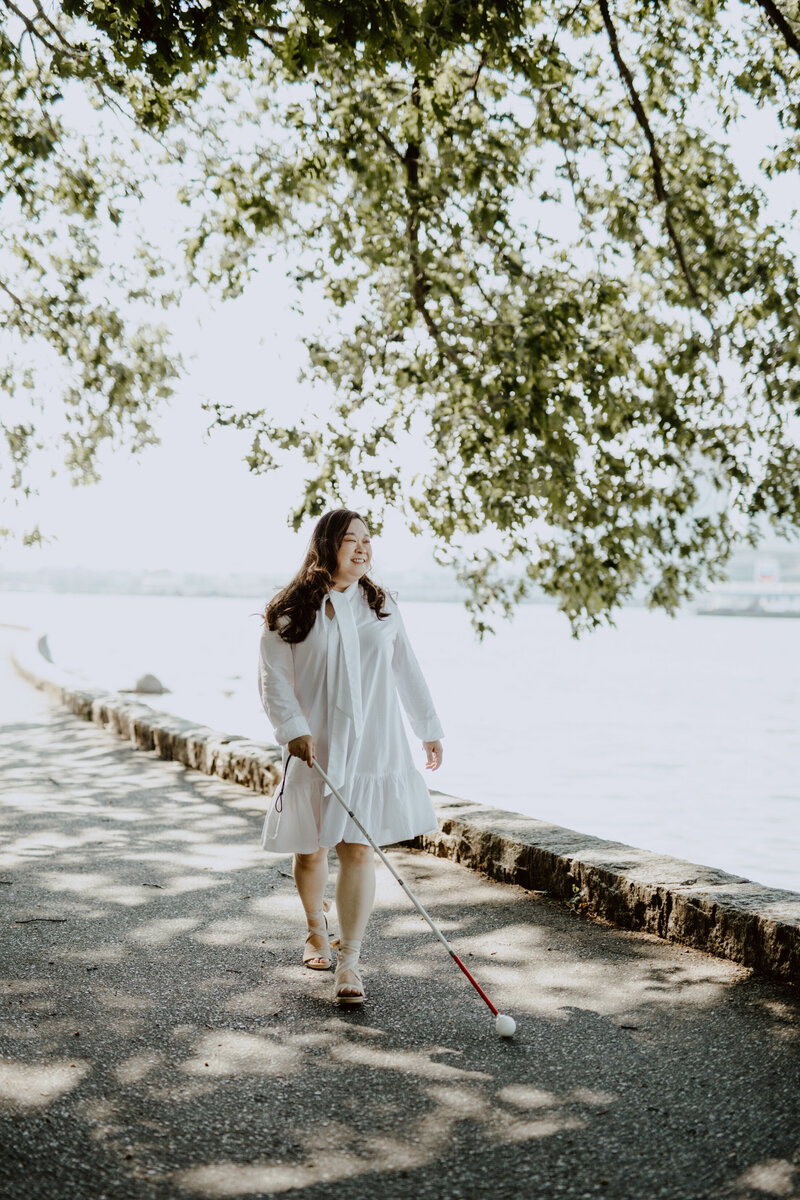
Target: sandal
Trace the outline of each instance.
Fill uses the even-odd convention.
[[[359,951],[348,951],[343,953],[340,948],[335,974],[335,992],[334,999],[340,1005],[354,1006],[363,1004],[366,998],[362,979],[357,969]]]
[[[323,901],[322,921],[324,922],[324,929],[314,928],[320,924],[318,917],[307,918],[309,927],[306,937],[303,958],[303,965],[313,970],[328,970],[332,967],[331,946],[328,936],[328,930],[327,913],[330,907],[328,901]],[[312,939],[323,939],[324,945],[322,949],[309,945]]]

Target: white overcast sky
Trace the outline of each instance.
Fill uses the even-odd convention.
[[[205,436],[208,418],[201,408],[202,399],[233,400],[237,407],[266,407],[275,417],[288,419],[312,401],[325,410],[330,398],[296,379],[305,358],[300,336],[313,332],[324,320],[324,308],[310,296],[302,314],[291,307],[298,300],[285,278],[285,265],[280,258],[265,264],[240,300],[213,304],[200,294],[189,297],[171,322],[188,371],[159,425],[162,443],[134,459],[127,451],[104,455],[101,484],[74,488],[65,477],[40,481],[41,495],[29,511],[38,517],[49,542],[41,548],[26,549],[15,543],[0,544],[0,564],[10,569],[49,566],[143,570],[166,569],[219,574],[288,571],[297,567],[314,521],[307,524],[298,536],[287,527],[287,513],[300,499],[305,462],[298,457],[270,475],[253,477],[242,460],[249,443],[248,435],[224,429]],[[382,537],[375,543],[376,567],[401,570],[434,566],[430,543],[409,534],[399,513],[387,520]],[[733,143],[732,152],[745,176],[751,178],[776,128],[767,114],[754,113]],[[791,179],[773,187],[774,217],[787,218],[796,201]],[[411,447],[404,460],[413,471],[425,468],[426,446]],[[370,513],[369,497],[357,494],[340,497],[341,503]]]
[[[250,445],[248,433],[223,429],[206,434],[210,418],[201,408],[202,399],[234,402],[237,407],[265,407],[274,417],[288,419],[311,402],[326,409],[330,399],[318,388],[297,382],[305,351],[299,339],[319,324],[325,312],[311,297],[302,314],[290,308],[297,298],[285,278],[285,267],[279,262],[267,263],[241,299],[214,304],[195,294],[184,304],[176,321],[176,344],[185,357],[187,372],[159,425],[161,444],[134,456],[122,450],[104,455],[100,484],[75,487],[64,477],[39,480],[40,496],[27,511],[38,516],[49,543],[31,550],[10,543],[0,549],[0,563],[13,570],[44,566],[146,570],[165,569],[219,574],[285,571],[298,566],[314,520],[298,534],[287,527],[287,515],[301,497],[304,464],[299,455],[268,475],[254,476],[242,460]],[[387,519],[383,536],[375,541],[375,564],[397,569],[433,566],[430,544],[409,534],[399,513]],[[343,504],[369,513],[369,497],[356,494],[340,497]],[[419,469],[424,465],[424,446],[415,456]]]

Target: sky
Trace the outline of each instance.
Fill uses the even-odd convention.
[[[179,307],[163,314],[157,309],[143,315],[155,323],[166,319],[186,369],[171,401],[156,421],[160,444],[134,455],[128,450],[104,450],[99,458],[100,483],[74,486],[54,455],[36,477],[37,496],[15,513],[11,504],[0,504],[0,524],[24,531],[39,522],[45,540],[43,546],[25,547],[15,540],[0,543],[0,567],[27,571],[39,567],[192,572],[208,574],[295,572],[301,560],[316,519],[295,533],[288,525],[289,512],[301,502],[306,464],[300,455],[287,455],[285,465],[267,475],[253,475],[243,460],[251,445],[248,433],[224,428],[208,433],[211,416],[202,409],[203,401],[233,403],[237,409],[266,409],[272,418],[287,425],[305,409],[328,414],[334,393],[297,379],[307,359],[302,340],[323,326],[330,310],[318,291],[308,286],[301,297],[286,275],[296,265],[282,251],[265,247],[257,272],[239,299],[221,301],[195,287],[183,293]],[[141,223],[147,238],[162,246],[168,258],[187,228],[187,213],[173,198],[182,178],[171,168],[161,173],[165,183],[158,189],[146,184]],[[436,568],[429,541],[410,535],[401,512],[388,512],[382,534],[373,541],[375,572],[383,565],[394,571]],[[114,113],[98,115],[78,88],[64,90],[65,122],[88,137],[97,136],[98,119],[114,129]],[[409,441],[400,461],[410,470],[425,469],[425,447]],[[339,497],[339,503],[370,515],[370,496],[354,493]],[[36,425],[48,431],[47,404]],[[54,408],[50,415],[52,431],[62,425]],[[125,137],[131,129],[121,120],[117,130]],[[56,467],[55,477],[47,478],[50,462]]]
[[[333,397],[297,378],[306,356],[300,339],[324,323],[325,305],[310,292],[297,312],[297,298],[286,278],[287,262],[279,256],[262,264],[254,280],[239,300],[215,303],[195,289],[170,320],[187,368],[174,399],[159,421],[161,444],[133,457],[128,451],[107,452],[101,460],[102,481],[97,485],[74,487],[63,473],[40,481],[40,496],[32,503],[28,516],[38,519],[47,540],[44,546],[27,549],[15,543],[0,544],[0,565],[8,569],[75,566],[136,570],[169,570],[216,574],[288,571],[297,568],[314,522],[308,522],[298,534],[287,527],[288,512],[301,500],[304,463],[298,456],[267,476],[252,476],[243,460],[249,445],[248,434],[221,428],[207,435],[208,415],[201,410],[202,400],[231,401],[238,407],[266,407],[276,419],[289,421],[294,414],[312,404],[325,413]],[[434,568],[431,542],[410,535],[401,513],[388,514],[382,537],[375,540],[375,567],[397,570]],[[736,139],[734,155],[744,175],[751,175],[774,131],[764,114],[754,113]],[[795,201],[788,182],[773,189],[777,216],[785,217]],[[402,461],[408,470],[423,470],[426,455],[423,443],[406,448]],[[339,502],[370,514],[370,497],[356,494],[341,497]]]
[[[185,301],[173,325],[188,370],[158,425],[161,443],[135,456],[123,450],[103,455],[100,484],[75,487],[63,475],[39,481],[40,495],[29,510],[40,518],[48,544],[31,550],[12,543],[0,548],[0,564],[9,569],[79,567],[228,574],[297,569],[315,521],[311,519],[297,534],[287,526],[288,512],[300,501],[305,463],[296,455],[269,475],[253,475],[242,460],[249,447],[248,433],[224,428],[207,433],[210,417],[201,407],[203,399],[235,403],[237,407],[265,407],[277,419],[287,419],[311,403],[326,411],[332,397],[297,378],[305,357],[300,337],[324,319],[324,308],[311,296],[301,313],[291,309],[296,298],[285,277],[285,265],[280,259],[264,266],[240,299],[216,304],[196,292]],[[375,565],[402,570],[434,567],[430,543],[409,534],[401,513],[388,514],[382,536],[374,539]],[[369,514],[369,496],[354,494],[340,498],[345,505]],[[424,446],[417,465],[424,463]]]

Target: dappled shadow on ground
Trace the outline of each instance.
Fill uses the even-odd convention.
[[[500,1008],[515,1015],[520,1029],[513,1043],[497,1040],[490,1015],[383,869],[364,956],[369,1003],[362,1011],[340,1011],[331,1004],[332,976],[300,966],[303,930],[287,857],[265,856],[258,847],[262,801],[252,794],[136,752],[73,717],[54,713],[47,723],[21,720],[0,729],[3,841],[1,864],[3,1057],[0,1067],[1,1181],[13,1195],[73,1200],[101,1197],[375,1196],[394,1197],[666,1197],[750,1200],[800,1195],[800,1045],[795,994],[711,957],[585,920],[564,907],[488,881],[452,864],[395,849],[392,855]]]

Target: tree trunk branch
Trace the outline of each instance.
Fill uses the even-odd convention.
[[[656,200],[664,205],[664,219],[667,232],[689,292],[698,305],[703,305],[686,260],[682,244],[672,219],[670,195],[666,185],[663,161],[645,109],[639,96],[630,70],[622,57],[615,28],[611,16],[607,0],[599,0],[599,5],[616,67],[628,93],[635,117],[647,140],[651,162]]]
[[[20,20],[32,41],[35,38],[41,42],[51,53],[58,54],[58,48],[52,44],[37,26],[34,21],[11,0],[2,0],[3,7],[13,14]]]
[[[0,291],[6,295],[16,307],[22,317],[26,318],[29,323],[28,328],[37,328],[46,334],[48,329],[46,322],[34,311],[27,307],[24,301],[0,278]],[[13,320],[13,317],[7,317],[7,320]]]
[[[419,242],[419,209],[416,191],[418,184],[419,156],[419,146],[415,143],[409,143],[403,156],[407,182],[406,193],[409,204],[409,210],[406,222],[406,238],[410,263],[412,270],[412,296],[414,304],[440,351],[456,366],[460,366],[458,358],[445,341],[441,330],[429,311],[427,304],[427,297],[430,290],[430,282],[422,264]]]
[[[74,48],[64,36],[62,31],[52,19],[47,14],[38,0],[34,0],[34,5],[38,15],[42,21],[56,36],[63,47],[70,53],[74,53]]]
[[[755,0],[756,4],[763,10],[772,24],[782,34],[786,44],[800,57],[800,37],[793,29],[781,10],[773,0]]]
[[[392,155],[397,158],[400,162],[404,162],[404,156],[389,136],[380,127],[377,130],[378,135]]]
[[[420,148],[417,142],[409,142],[402,154],[388,136],[378,128],[378,134],[391,153],[403,163],[406,180],[405,191],[408,207],[405,230],[412,277],[411,293],[415,308],[422,318],[439,351],[458,369],[463,369],[458,356],[447,343],[441,329],[428,309],[427,298],[431,285],[423,267],[419,242],[419,172]],[[415,80],[412,89],[412,103],[419,108],[418,80]]]
[[[31,315],[27,309],[24,303],[10,287],[0,278],[0,288],[12,301],[19,309],[27,315]]]

